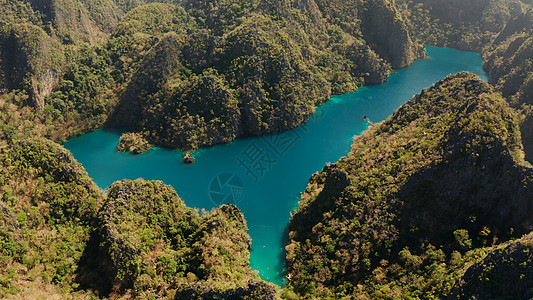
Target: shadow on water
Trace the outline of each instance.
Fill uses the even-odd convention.
[[[281,283],[281,287],[286,287],[288,283],[289,283],[287,278],[286,277],[287,275],[286,270],[287,272],[286,265],[287,267],[286,254],[286,247],[288,243],[289,239],[289,235],[288,224],[287,225],[283,231],[281,238],[281,242],[282,248],[281,252],[279,254],[279,261],[276,267],[278,270],[282,270],[280,275],[281,279],[280,281]]]

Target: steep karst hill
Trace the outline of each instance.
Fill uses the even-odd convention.
[[[238,299],[275,299],[277,291],[273,285],[262,281],[249,265],[250,239],[244,217],[236,206],[226,205],[200,215],[198,211],[186,207],[173,188],[158,181],[126,180],[113,184],[106,194],[94,184],[80,164],[61,146],[44,138],[30,139],[11,138],[0,143],[0,284],[0,298],[65,298],[88,299],[95,297],[123,298],[196,299],[231,297]]]
[[[365,295],[371,298],[398,295],[430,298],[448,296],[454,283],[463,275],[464,266],[483,257],[486,251],[480,249],[529,233],[533,227],[531,215],[533,208],[533,173],[531,168],[525,166],[516,115],[501,95],[473,74],[460,73],[444,79],[415,97],[384,122],[372,127],[360,137],[355,139],[350,153],[336,163],[325,167],[321,173],[313,176],[289,225],[289,243],[287,247],[287,260],[291,286],[300,296],[337,298],[347,295]]]
[[[59,297],[70,293],[73,297],[84,297],[89,293],[73,288],[80,260],[97,220],[97,212],[103,201],[104,194],[91,180],[84,169],[62,146],[43,138],[37,139],[17,139],[0,141],[0,229],[0,298],[16,295],[21,298],[31,298],[41,296],[45,298]]]
[[[104,276],[101,280],[101,289],[111,293],[110,298],[121,297],[126,294],[136,298],[162,298],[191,299],[205,294],[220,295],[238,295],[239,297],[253,299],[253,295],[273,298],[276,294],[275,287],[264,282],[249,267],[249,250],[251,245],[243,215],[235,206],[225,205],[201,216],[197,212],[186,206],[176,193],[173,188],[158,181],[126,180],[114,184],[110,187],[107,198],[99,214],[100,256],[93,261],[97,267],[93,276]],[[84,281],[90,286],[96,281],[89,271]]]
[[[533,160],[532,0],[373,0],[201,0],[166,1],[162,3],[140,0],[0,0],[0,298],[58,298],[275,299],[280,295],[286,298],[447,298],[530,298],[532,282],[531,245],[533,198],[531,166],[524,159]],[[283,131],[299,126],[332,95],[353,91],[364,85],[384,83],[391,72],[425,56],[422,44],[449,46],[482,53],[492,86],[465,72],[450,76],[418,95],[389,118],[355,139],[350,154],[313,176],[290,223],[287,262],[288,287],[283,290],[261,280],[249,265],[250,241],[242,212],[229,204],[204,213],[186,207],[175,190],[161,182],[141,180],[116,182],[106,192],[98,188],[78,162],[58,142],[106,126],[122,126],[133,132],[123,137],[124,147],[141,153],[152,144],[190,150],[231,141],[237,138]]]
[[[331,4],[310,2],[306,3],[283,1],[264,2],[241,1],[238,6],[222,1],[214,3],[186,2],[182,3],[185,9],[153,4],[142,6],[128,13],[114,35],[136,35],[138,31],[158,36],[158,43],[153,46],[139,64],[110,123],[143,133],[149,141],[172,148],[192,149],[230,141],[240,136],[259,135],[291,129],[305,122],[316,106],[328,100],[331,95],[355,90],[365,83],[379,83],[385,81],[392,68],[405,67],[423,55],[423,50],[412,41],[399,11],[391,2],[384,1],[374,5],[356,1],[344,3],[356,7],[356,16],[364,25],[353,27],[346,26],[348,15],[337,15],[338,24],[330,23],[330,15],[323,17],[322,10],[331,13]],[[147,23],[147,20],[160,20],[160,23]],[[142,26],[137,20],[142,15]]]
[[[533,8],[530,1],[507,0],[503,1],[487,0],[465,1],[415,0],[402,0],[400,5],[407,15],[414,36],[423,43],[444,46],[449,46],[471,51],[481,52],[485,61],[484,68],[489,76],[489,82],[494,85],[507,99],[511,106],[519,110],[522,116],[520,123],[526,156],[529,161],[533,160],[533,118],[531,107],[533,103]]]
[[[18,28],[18,19],[11,17],[18,11],[24,12],[22,21],[41,29],[42,43],[24,48],[29,54],[55,63],[37,68],[29,68],[29,72],[12,74],[10,53],[18,53],[23,46],[11,41],[0,45],[3,54],[5,90],[21,89],[35,101],[33,107],[44,111],[55,130],[52,136],[64,139],[104,126],[120,126],[142,135],[152,143],[173,148],[192,149],[230,141],[240,136],[259,135],[291,129],[305,122],[316,106],[328,100],[331,95],[353,91],[365,84],[383,83],[393,68],[404,67],[425,56],[423,48],[413,40],[406,19],[394,1],[382,0],[369,2],[356,0],[339,2],[278,0],[274,1],[186,1],[165,4],[157,3],[110,1],[57,1],[15,1],[5,7],[4,26]],[[9,83],[13,75],[36,83],[24,85]],[[206,103],[216,98],[217,104],[207,110]]]

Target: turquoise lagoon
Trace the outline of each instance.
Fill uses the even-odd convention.
[[[382,121],[424,88],[428,87],[447,75],[462,71],[468,71],[476,74],[486,81],[488,77],[482,69],[483,62],[479,54],[447,48],[427,47],[429,58],[415,63],[390,75],[387,83],[362,88],[353,93],[332,97],[331,101],[321,106],[308,122],[293,130],[278,135],[241,139],[231,143],[200,150],[195,153],[196,162],[190,166],[181,163],[183,152],[172,150],[155,148],[142,155],[133,155],[116,152],[116,148],[121,132],[117,130],[101,129],[67,141],[64,145],[86,169],[98,186],[105,189],[118,180],[143,178],[149,180],[161,180],[173,186],[188,206],[208,210],[223,203],[235,203],[245,215],[252,240],[251,265],[263,279],[279,284],[283,284],[284,255],[283,250],[286,237],[286,228],[292,211],[296,208],[300,193],[304,191],[311,175],[320,170],[328,163],[332,163],[348,153],[353,138],[363,132],[368,126],[364,116],[373,122]]]

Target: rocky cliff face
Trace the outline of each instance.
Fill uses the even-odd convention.
[[[407,9],[406,15],[408,15],[414,30],[412,34],[427,44],[432,44],[442,46],[450,46],[464,50],[480,52],[484,51],[503,28],[508,20],[522,13],[527,8],[520,0],[506,0],[502,1],[490,0],[449,1],[443,0],[401,0],[397,2]]]
[[[408,15],[417,37],[426,43],[431,44],[450,46],[472,51],[481,52],[485,61],[484,68],[489,76],[489,82],[495,86],[508,100],[513,107],[523,111],[525,115],[530,114],[530,107],[533,102],[533,71],[531,62],[533,58],[533,40],[531,36],[533,32],[533,8],[522,1],[513,0],[499,1],[486,0],[466,1],[414,0],[402,0],[403,7]],[[531,130],[529,121],[521,123],[524,142],[532,139],[529,135]],[[526,153],[531,153],[530,143],[526,142]]]
[[[31,25],[23,25],[19,26],[3,24],[0,28],[0,61],[1,63],[0,74],[1,81],[0,86],[5,89],[25,89],[29,92],[32,104],[35,108],[42,109],[44,106],[44,100],[53,90],[59,79],[64,61],[64,57],[60,45],[46,34],[41,28]]]
[[[348,156],[313,176],[289,225],[289,244],[286,249],[291,285],[301,296],[336,297],[347,294],[373,297],[396,294],[429,297],[441,297],[449,293],[450,289],[444,282],[456,280],[460,273],[454,265],[445,263],[438,276],[431,271],[435,264],[446,261],[456,253],[462,253],[467,261],[473,257],[465,251],[504,241],[531,231],[533,223],[529,215],[533,207],[531,187],[533,183],[533,171],[524,164],[517,118],[506,102],[492,87],[470,74],[460,73],[444,79],[411,100],[386,121],[373,127],[356,139]],[[406,272],[416,272],[418,279],[405,277]]]
[[[489,75],[490,82],[496,85],[502,92],[505,97],[512,98],[511,103],[518,107],[523,104],[532,104],[533,96],[530,92],[531,76],[533,69],[530,62],[533,58],[533,38],[530,37],[533,32],[533,10],[529,10],[509,20],[507,24],[494,41],[486,55],[486,62],[484,66]]]
[[[86,43],[95,44],[103,41],[110,32],[117,24],[124,13],[118,5],[119,1],[107,0],[102,1],[54,0],[49,1],[37,0],[22,1],[27,2],[40,18],[44,28],[52,36],[58,38],[63,44],[75,44]]]
[[[455,47],[461,49],[479,52],[484,56],[485,62],[484,68],[489,75],[489,81],[496,86],[513,105],[518,106],[524,103],[529,96],[523,92],[514,99],[513,95],[522,90],[521,86],[527,82],[531,70],[527,61],[531,59],[531,37],[533,15],[531,6],[527,5],[517,0],[496,1],[490,0],[456,1],[424,0],[402,0],[403,5],[414,29],[415,35],[425,43]]]
[[[531,161],[533,130],[531,107],[533,104],[533,66],[531,62],[533,61],[533,9],[531,8],[520,14],[510,19],[486,52],[485,57],[486,62],[484,68],[489,75],[489,82],[493,83],[508,99],[512,106],[521,110],[524,115],[525,120],[521,124],[522,135],[527,159]]]
[[[316,5],[323,19],[338,26],[348,33],[367,42],[370,48],[391,64],[393,68],[401,68],[409,65],[415,60],[426,57],[423,47],[414,40],[402,11],[399,10],[396,2],[387,0],[371,1],[350,0],[346,1],[328,1],[316,0]]]
[[[525,115],[520,125],[521,132],[525,155],[526,160],[530,162],[533,161],[533,113],[528,110],[525,110]]]

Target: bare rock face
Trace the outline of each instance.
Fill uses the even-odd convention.
[[[2,200],[0,200],[0,238],[7,240],[17,240],[20,236],[20,228],[16,219],[13,215],[8,207],[4,204]]]
[[[107,0],[98,1],[92,0],[81,1],[79,0],[29,0],[33,8],[39,16],[43,19],[44,23],[48,23],[49,29],[52,35],[58,38],[63,44],[77,44],[86,43],[95,44],[104,40],[106,33],[110,33],[116,26],[125,12],[119,8],[120,4],[115,1]]]
[[[533,113],[528,113],[522,122],[520,127],[522,136],[522,141],[524,148],[525,155],[525,159],[529,161],[529,162],[533,162]]]
[[[45,105],[44,100],[52,91],[60,76],[60,72],[64,59],[63,53],[60,44],[40,28],[36,26],[24,24],[26,25],[4,25],[0,26],[0,76],[3,80],[0,83],[0,87],[8,89],[26,89],[29,93],[32,105],[38,109],[42,109]]]
[[[529,104],[533,103],[531,90],[530,75],[533,71],[533,67],[530,62],[533,55],[533,38],[530,37],[533,32],[533,9],[523,13],[516,17],[509,20],[506,25],[490,46],[490,50],[485,55],[486,62],[484,68],[489,75],[490,83],[494,84],[501,91],[504,96],[509,98],[512,105],[517,107],[524,103]]]
[[[31,78],[31,97],[33,106],[39,109],[43,109],[45,104],[45,97],[49,95],[53,90],[54,86],[58,81],[58,71],[51,69],[47,69],[44,73],[37,76],[38,77]]]
[[[294,5],[299,8],[299,9],[308,13],[311,19],[315,25],[322,26],[323,24],[322,18],[323,18],[322,12],[320,10],[315,0],[296,0],[298,1],[294,1]]]

